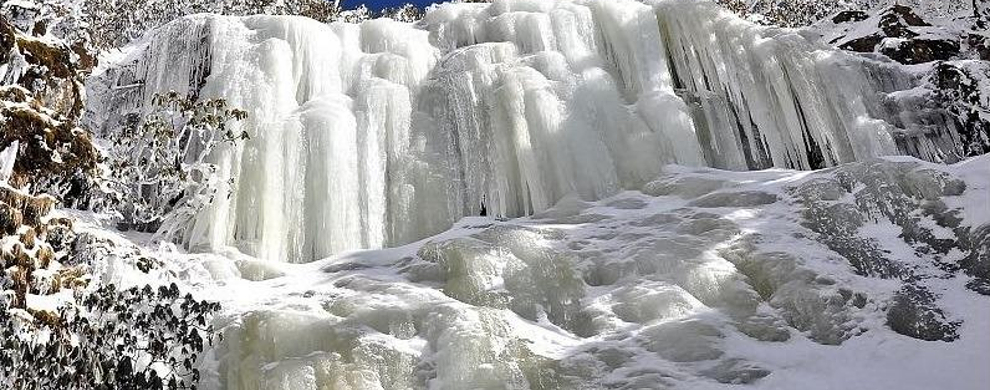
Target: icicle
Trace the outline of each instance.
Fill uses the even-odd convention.
[[[110,130],[114,113],[147,106],[153,94],[169,90],[227,99],[229,105],[246,109],[251,116],[241,125],[253,138],[242,145],[217,151],[213,157],[223,178],[232,180],[230,199],[219,199],[186,230],[185,246],[200,251],[232,245],[249,254],[276,261],[304,262],[349,250],[397,245],[438,233],[466,215],[517,216],[542,211],[570,194],[587,200],[602,198],[622,189],[638,189],[658,175],[665,163],[738,169],[778,167],[814,168],[898,152],[891,136],[893,125],[882,120],[876,81],[858,60],[821,47],[792,31],[758,27],[706,2],[670,0],[645,3],[629,0],[498,0],[491,4],[446,4],[436,7],[417,25],[384,20],[327,25],[303,18],[262,16],[239,18],[199,15],[178,20],[148,35],[127,58],[91,78],[89,121]]]
[[[16,161],[17,154],[19,147],[19,140],[15,140],[4,149],[5,150],[0,151],[0,184],[5,183],[9,180],[13,172],[14,165]]]

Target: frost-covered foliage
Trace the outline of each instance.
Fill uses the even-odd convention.
[[[103,179],[100,202],[121,214],[120,227],[160,233],[168,238],[217,197],[227,195],[218,193],[217,165],[208,162],[208,158],[215,149],[249,138],[246,132],[237,132],[234,122],[246,119],[246,111],[228,107],[224,99],[199,100],[172,92],[153,97],[154,108],[148,114],[134,113],[127,116],[121,126],[106,135],[111,147],[107,154],[107,173]]]
[[[716,0],[727,8],[757,22],[786,27],[806,26],[840,11],[850,9],[856,9],[864,5],[854,0]]]
[[[974,13],[981,1],[977,0],[816,0],[716,0],[716,2],[735,12],[753,21],[785,27],[795,27],[808,26],[842,11],[854,10],[861,11],[869,11],[897,5],[909,7],[917,10],[927,16],[942,18]]]
[[[90,67],[95,65],[94,51],[119,48],[138,38],[146,32],[179,17],[200,13],[211,13],[242,16],[261,14],[272,15],[300,15],[323,22],[340,21],[355,23],[379,17],[386,17],[405,22],[415,22],[423,17],[423,10],[411,4],[374,11],[361,4],[352,9],[341,8],[340,1],[322,0],[232,0],[211,1],[191,0],[161,0],[139,1],[117,0],[0,0],[0,12],[21,31],[38,36],[49,36],[62,40]]]
[[[77,0],[85,2],[85,10],[93,36],[93,42],[98,48],[105,49],[120,47],[139,37],[147,31],[164,24],[178,17],[199,13],[213,13],[229,15],[252,15],[259,14],[300,15],[323,21],[335,20],[341,10],[335,2],[320,0],[233,0],[211,1],[187,0],[160,0],[142,1],[120,0]]]
[[[408,3],[398,7],[385,8],[378,13],[378,16],[388,18],[402,22],[415,22],[421,19],[424,14],[423,10],[412,4]]]
[[[340,12],[337,19],[346,23],[360,23],[369,20],[373,18],[373,12],[363,3],[352,9],[344,10]]]
[[[298,15],[308,17],[322,22],[341,21],[349,23],[357,23],[379,17],[385,17],[404,22],[413,22],[419,20],[424,13],[421,9],[409,3],[398,7],[387,8],[377,12],[369,9],[363,3],[352,9],[341,8],[339,1],[319,0],[233,0],[211,1],[189,0],[163,0],[141,1],[119,0],[70,0],[84,5],[86,26],[95,46],[101,49],[109,49],[122,46],[138,38],[144,33],[179,17],[199,13],[210,13],[241,16],[262,14],[269,15]]]
[[[219,309],[219,304],[195,300],[189,295],[182,296],[177,286],[173,284],[155,289],[149,286],[119,290],[112,285],[104,285],[94,290],[77,293],[75,300],[55,313],[36,310],[33,314],[11,308],[8,301],[0,296],[0,381],[5,387],[27,390],[58,389],[72,390],[115,389],[196,389],[201,375],[196,367],[200,353],[214,343],[214,332],[209,323],[212,314]]]
[[[10,187],[4,179],[0,184],[0,356],[0,387],[15,389],[191,389],[200,380],[197,365],[198,354],[212,344],[214,333],[209,323],[220,305],[181,294],[176,283],[169,286],[117,289],[105,271],[109,265],[119,273],[132,272],[148,274],[161,263],[127,247],[87,233],[76,234],[73,219],[49,215],[56,201],[49,195],[35,195]]]

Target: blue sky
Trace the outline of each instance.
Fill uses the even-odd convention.
[[[346,0],[342,1],[344,8],[352,8],[362,3],[363,3],[370,9],[375,10],[379,10],[386,7],[392,7],[399,6],[406,3],[411,3],[421,7],[427,6],[435,2],[441,2],[444,0]]]

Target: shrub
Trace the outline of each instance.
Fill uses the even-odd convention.
[[[196,362],[204,348],[220,339],[209,324],[211,315],[219,309],[219,304],[196,300],[189,294],[183,295],[174,283],[169,286],[134,288],[119,291],[114,285],[104,285],[89,293],[77,293],[74,302],[60,308],[58,313],[38,311],[32,313],[8,307],[6,298],[0,298],[0,346],[0,387],[25,390],[36,389],[195,389],[200,377]]]
[[[106,157],[110,171],[101,187],[104,207],[120,213],[120,228],[152,232],[157,231],[165,224],[167,228],[160,232],[167,238],[195,216],[198,211],[213,201],[220,184],[214,174],[218,167],[206,160],[219,145],[232,143],[249,138],[246,132],[235,133],[230,123],[245,119],[247,115],[245,111],[228,107],[223,99],[198,100],[171,92],[153,97],[153,110],[145,116],[134,114],[128,116],[121,128],[107,134],[112,147]]]

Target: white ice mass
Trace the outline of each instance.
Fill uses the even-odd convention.
[[[155,93],[170,91],[222,98],[252,114],[243,128],[254,138],[244,146],[217,154],[224,178],[234,178],[233,195],[202,215],[187,229],[186,246],[196,249],[233,245],[250,254],[275,261],[304,262],[353,249],[395,246],[441,232],[463,217],[481,214],[514,217],[542,211],[569,193],[590,201],[652,181],[666,163],[742,170],[775,167],[810,169],[885,155],[911,153],[929,160],[940,160],[938,144],[953,141],[953,132],[931,136],[897,128],[883,120],[888,115],[908,124],[882,100],[884,88],[910,89],[911,77],[889,67],[826,48],[792,31],[754,26],[709,3],[666,1],[653,5],[621,0],[617,1],[499,1],[492,4],[443,4],[415,25],[382,19],[356,24],[323,24],[300,17],[225,17],[205,15],[184,18],[150,34],[127,55],[90,81],[90,120],[97,126],[116,123],[108,114],[148,105]]]
[[[181,247],[162,252],[182,268],[177,277],[224,303],[225,343],[203,359],[208,387],[232,389],[564,389],[717,388],[742,383],[768,388],[887,388],[875,378],[893,378],[906,388],[976,389],[990,374],[934,368],[988,366],[990,310],[985,297],[964,288],[971,276],[945,273],[937,264],[963,261],[988,242],[988,158],[946,166],[887,155],[909,155],[934,162],[955,162],[943,147],[959,138],[952,127],[930,134],[886,94],[912,88],[917,80],[901,68],[832,50],[805,31],[755,26],[708,2],[607,0],[498,0],[491,4],[442,4],[415,25],[383,19],[356,24],[323,24],[302,17],[187,16],[150,33],[89,78],[88,123],[108,132],[126,111],[148,109],[154,94],[172,90],[205,98],[223,98],[251,115],[242,125],[252,140],[213,155],[231,197],[220,197],[185,230]],[[900,329],[884,310],[901,305],[934,318],[926,329]],[[942,253],[939,244],[964,237],[968,246]],[[901,303],[906,295],[930,305]],[[839,166],[823,172],[799,171]]]
[[[0,151],[0,184],[5,184],[12,174],[19,146],[19,141],[14,141],[11,145]]]

